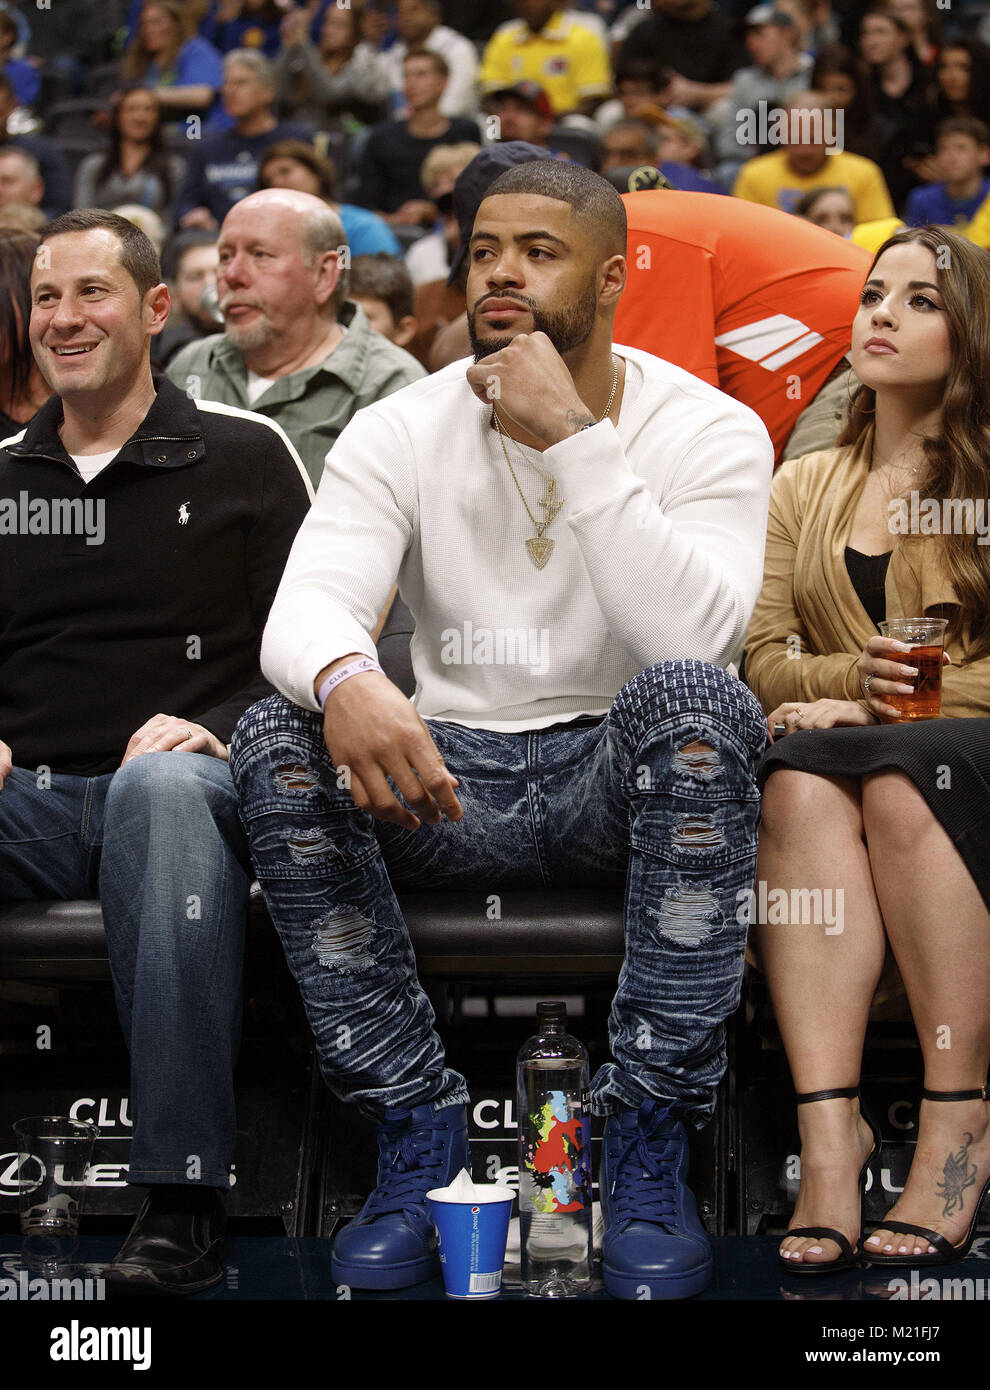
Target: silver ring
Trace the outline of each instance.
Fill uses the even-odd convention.
[[[187,741],[193,737],[193,731],[187,726],[185,731]]]
[[[871,684],[873,677],[873,673],[869,673],[863,680],[863,688],[867,699],[871,698]]]

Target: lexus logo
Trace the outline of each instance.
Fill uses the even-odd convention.
[[[25,1185],[21,1187],[18,1178],[21,1156],[16,1152],[0,1154],[0,1196],[17,1196],[38,1190],[45,1178],[46,1170],[44,1163],[34,1155],[25,1155]],[[65,1180],[63,1165],[56,1164],[53,1171],[53,1182],[59,1188],[86,1187],[126,1187],[127,1164],[114,1163],[90,1164],[82,1182]]]
[[[0,1155],[0,1193],[7,1195],[18,1195],[36,1190],[44,1181],[46,1174],[45,1164],[34,1155],[21,1155],[16,1152]],[[23,1182],[18,1180],[23,1158]]]

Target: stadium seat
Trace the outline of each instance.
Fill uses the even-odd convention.
[[[110,97],[122,84],[121,66],[119,62],[111,62],[90,67],[86,75],[85,86],[85,94],[100,99],[104,104]]]
[[[98,149],[109,146],[108,136],[90,123],[93,114],[104,109],[106,102],[91,96],[63,99],[52,104],[46,110],[44,131],[46,135],[61,141],[66,135],[78,139],[87,138],[91,140],[91,148]]]

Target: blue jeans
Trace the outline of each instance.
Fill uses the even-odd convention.
[[[119,1017],[131,1057],[131,1110],[134,1126],[128,1180],[143,1184],[196,1182],[226,1189],[236,1130],[232,1075],[240,1031],[244,925],[251,878],[250,863],[227,763],[201,754],[165,752],[141,755],[113,774],[90,778],[52,773],[49,786],[34,772],[15,767],[0,791],[0,901],[101,897]]]
[[[356,807],[325,749],[321,717],[275,695],[248,709],[235,732],[230,761],[255,870],[305,1003],[324,1078],[335,1093],[379,1119],[385,1108],[466,1101],[465,1079],[446,1067],[430,1004],[417,981],[414,956],[393,889],[419,885],[440,891],[476,885],[486,893],[508,885],[625,884],[625,957],[609,1021],[613,1062],[600,1068],[592,1084],[592,1104],[600,1115],[651,1097],[675,1101],[680,1113],[700,1121],[710,1115],[725,1062],[724,1021],[738,1003],[746,935],[739,894],[753,885],[759,801],[754,772],[765,745],[765,717],[752,693],[720,668],[690,660],[649,667],[623,686],[607,716],[596,726],[504,733],[427,719],[427,725],[448,769],[457,777],[464,819],[412,831],[378,820]]]

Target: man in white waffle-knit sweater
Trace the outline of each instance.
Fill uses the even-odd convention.
[[[379,1124],[380,1184],[334,1245],[333,1278],[360,1288],[391,1288],[433,1277],[439,1266],[424,1195],[466,1165],[466,1082],[446,1065],[392,888],[415,884],[436,888],[595,883],[625,886],[626,958],[609,1022],[613,1059],[593,1077],[590,1108],[606,1117],[602,1175],[605,1286],[617,1297],[688,1297],[709,1282],[712,1253],[686,1181],[686,1127],[709,1117],[725,1063],[724,1020],[737,1004],[747,926],[736,905],[754,877],[758,799],[754,776],[766,735],[759,704],[727,668],[738,656],[760,585],[773,446],[755,413],[669,363],[611,342],[612,316],[625,279],[625,211],[608,183],[576,165],[539,160],[497,178],[478,210],[470,243],[467,299],[475,362],[460,362],[357,413],[329,455],[316,502],[298,534],[265,633],[262,668],[282,694],[252,707],[235,733],[231,762],[257,874],[303,995],[327,1084]],[[520,1173],[521,1199],[548,1216],[591,1202],[586,1125],[550,1174],[537,1156]],[[395,581],[417,622],[411,650],[417,688],[411,704],[377,667],[370,631]]]

